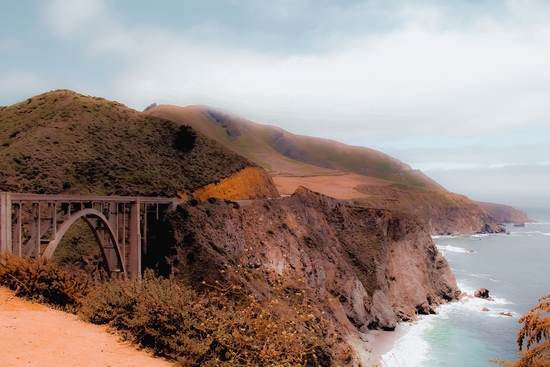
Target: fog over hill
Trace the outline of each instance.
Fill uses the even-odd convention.
[[[521,200],[539,201],[550,196],[543,183],[549,181],[550,141],[549,79],[550,3],[540,0],[519,2],[491,0],[440,2],[434,0],[377,2],[362,0],[312,2],[308,1],[284,2],[249,1],[213,2],[165,2],[154,8],[147,1],[65,0],[31,0],[4,4],[0,17],[0,105],[7,106],[48,90],[66,88],[119,101],[139,111],[153,102],[183,106],[201,104],[219,107],[260,123],[278,126],[292,133],[319,137],[380,150],[428,174],[451,191],[464,193],[478,200],[512,203]]]

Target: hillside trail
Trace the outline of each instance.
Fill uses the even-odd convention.
[[[4,287],[0,287],[0,365],[4,367],[21,366],[40,367],[74,366],[93,367],[166,367],[174,365],[164,360],[153,356],[143,350],[139,351],[131,343],[121,341],[118,335],[109,333],[106,327],[95,325],[79,320],[77,316],[49,308],[44,305],[14,297],[14,292]]]

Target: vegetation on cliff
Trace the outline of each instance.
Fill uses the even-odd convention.
[[[131,281],[116,279],[93,285],[84,277],[70,273],[52,263],[31,259],[1,255],[0,260],[0,284],[15,290],[16,295],[50,304],[78,314],[86,320],[99,324],[107,324],[118,331],[125,338],[143,347],[151,348],[156,354],[174,360],[179,365],[188,367],[209,366],[305,366],[326,367],[334,365],[351,366],[352,354],[339,335],[325,322],[322,314],[306,300],[293,283],[289,283],[283,278],[271,278],[270,299],[261,301],[237,286],[225,286],[219,283],[209,284],[200,292],[196,292],[189,285],[175,279],[158,277],[150,270],[145,271],[143,279]],[[239,266],[232,269],[236,277],[250,277],[250,273]]]
[[[224,179],[217,183],[212,183],[193,192],[193,197],[201,200],[205,200],[212,197],[216,198],[234,200],[250,200],[266,198],[277,198],[279,194],[272,180],[264,170],[258,167],[248,167]]]

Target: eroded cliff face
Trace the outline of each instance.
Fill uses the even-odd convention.
[[[167,248],[157,250],[167,256],[167,264],[162,264],[162,257],[158,257],[159,268],[194,284],[224,282],[232,281],[232,273],[226,271],[228,264],[254,270],[260,274],[270,274],[295,283],[298,292],[305,292],[353,348],[363,362],[369,358],[364,341],[368,329],[394,329],[397,321],[414,318],[415,313],[432,313],[437,305],[457,298],[460,293],[449,267],[416,217],[384,210],[345,205],[335,199],[318,194],[301,187],[290,197],[273,200],[257,200],[245,206],[239,206],[235,203],[213,199],[200,203],[188,202],[167,216],[168,233]],[[245,290],[259,297],[268,297],[269,284],[260,276],[250,278],[241,285]]]
[[[216,183],[210,184],[193,192],[193,196],[198,199],[205,200],[211,197],[234,200],[250,200],[268,198],[277,198],[279,194],[273,181],[263,168],[257,167],[248,167]]]
[[[354,188],[359,192],[371,195],[369,198],[357,200],[357,204],[373,207],[403,211],[414,214],[424,223],[428,232],[433,235],[444,235],[478,233],[497,233],[505,231],[499,225],[497,220],[486,211],[466,196],[446,191],[441,191],[397,186],[374,186],[360,185]]]

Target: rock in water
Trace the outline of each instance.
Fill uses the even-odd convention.
[[[488,290],[485,288],[480,288],[474,292],[474,297],[486,299],[490,301],[494,301],[493,300],[489,295],[489,290]]]

